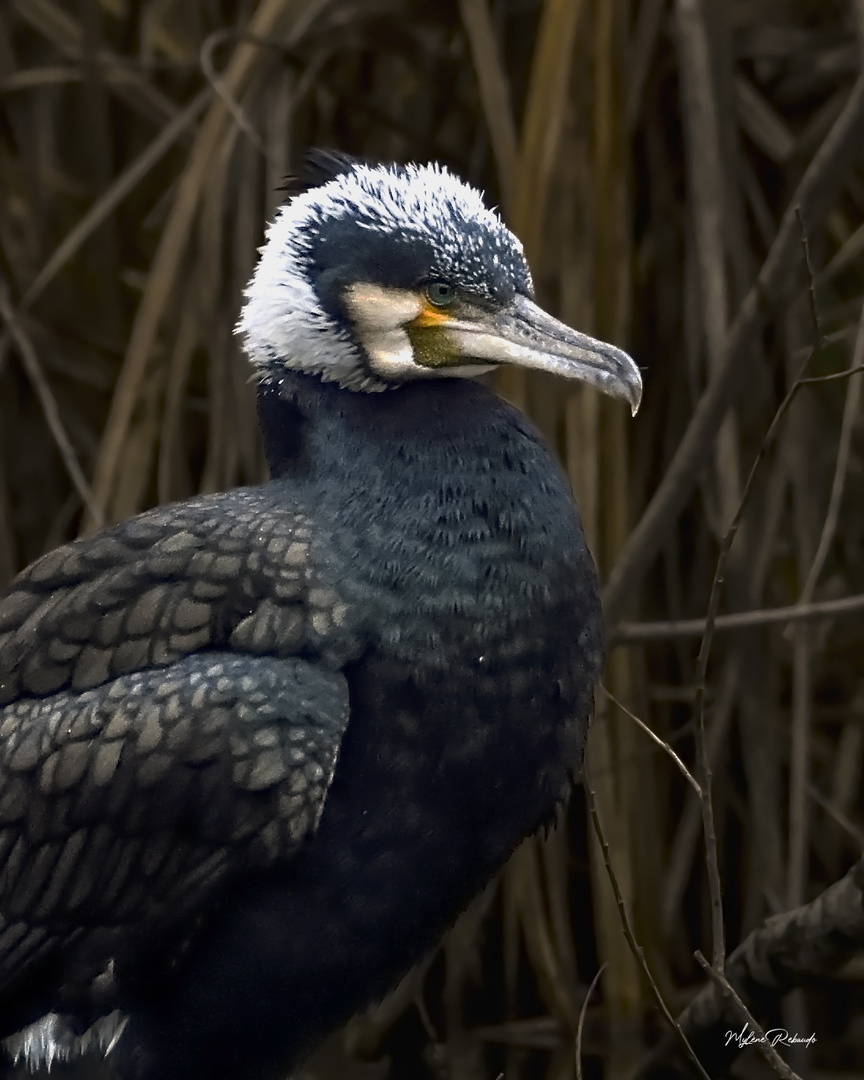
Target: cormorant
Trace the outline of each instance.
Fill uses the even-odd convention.
[[[596,578],[567,482],[534,428],[520,413],[469,377],[507,363],[561,373],[639,406],[641,375],[626,353],[567,328],[537,307],[520,243],[474,190],[440,166],[379,166],[319,153],[314,184],[288,201],[269,228],[238,327],[259,379],[260,415],[272,477],[268,483],[150,511],[41,557],[0,594],[0,1038],[38,1064],[92,1046],[112,1053],[127,1080],[262,1080],[283,1075],[316,1040],[387,991],[436,941],[524,837],[548,820],[579,765],[603,649]]]

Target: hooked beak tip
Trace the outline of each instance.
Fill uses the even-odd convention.
[[[640,375],[639,382],[634,382],[631,386],[630,393],[628,399],[631,409],[631,417],[636,417],[642,402],[643,386]]]
[[[625,400],[630,405],[631,415],[635,417],[641,405],[643,394],[643,383],[640,371],[630,355],[616,347],[597,341],[596,355],[606,360],[606,373],[598,388],[615,397]]]

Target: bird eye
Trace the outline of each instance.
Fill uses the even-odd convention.
[[[426,296],[433,305],[442,307],[450,305],[455,298],[455,289],[450,283],[443,281],[432,281],[426,287]]]

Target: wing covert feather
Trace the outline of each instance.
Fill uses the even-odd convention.
[[[349,628],[348,609],[333,581],[321,581],[311,550],[323,547],[302,510],[274,503],[271,484],[156,509],[99,534],[64,546],[31,564],[0,596],[0,707],[24,697],[45,697],[65,690],[84,691],[135,671],[165,667],[205,649],[271,656],[320,655],[331,669],[340,667],[362,649],[356,631]]]
[[[201,905],[215,886],[244,871],[289,860],[319,821],[350,711],[345,677],[297,659],[246,657],[212,653],[187,658],[166,669],[119,676],[110,686],[19,701],[0,710],[0,988],[20,977],[31,962],[91,931],[126,924],[172,925]]]

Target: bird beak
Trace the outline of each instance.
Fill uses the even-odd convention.
[[[526,297],[519,295],[504,309],[493,312],[477,307],[440,320],[437,329],[447,342],[450,359],[445,363],[479,361],[489,364],[510,364],[549,372],[588,383],[604,393],[628,401],[634,416],[641,402],[642,382],[640,372],[631,357],[616,347],[576,331],[552,317]]]

